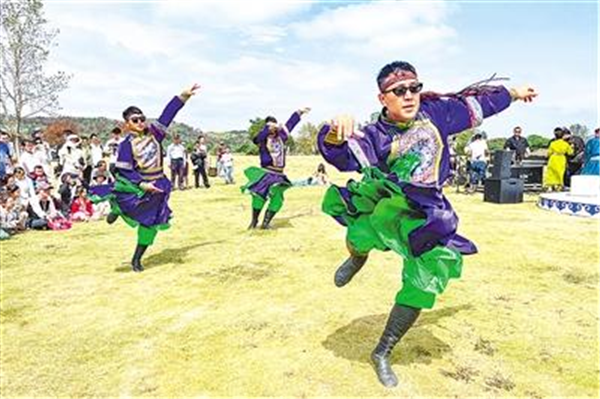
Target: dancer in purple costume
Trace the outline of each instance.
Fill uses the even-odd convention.
[[[383,67],[377,78],[379,92],[378,97],[383,109],[378,120],[357,131],[352,117],[342,116],[323,126],[318,135],[319,150],[327,161],[341,171],[359,171],[364,176],[360,182],[350,180],[346,187],[330,186],[323,201],[323,211],[347,228],[346,244],[351,256],[336,270],[334,281],[338,287],[345,286],[366,262],[369,252],[373,249],[394,251],[403,258],[402,287],[398,293],[379,343],[370,356],[380,382],[387,388],[399,384],[389,360],[393,348],[414,323],[423,308],[432,308],[437,295],[444,291],[450,278],[459,278],[462,270],[462,255],[475,253],[477,249],[471,241],[457,234],[458,218],[441,190],[450,172],[448,137],[479,125],[483,119],[504,110],[515,100],[531,101],[537,94],[533,88],[527,86],[516,89],[480,84],[472,85],[459,92],[443,95],[435,93],[420,93],[424,85],[418,79],[416,69],[408,63],[397,61]]]
[[[195,84],[184,91],[169,102],[156,122],[146,125],[146,117],[138,107],[130,106],[123,112],[125,136],[119,145],[116,167],[116,183],[92,187],[90,199],[95,202],[110,200],[111,212],[107,218],[109,224],[114,223],[119,216],[129,225],[138,229],[138,240],[131,263],[133,271],[140,272],[144,270],[140,260],[147,248],[153,243],[158,231],[170,227],[171,210],[168,205],[168,201],[172,186],[163,171],[163,152],[162,143],[166,136],[168,127],[188,99],[196,93],[200,86]]]

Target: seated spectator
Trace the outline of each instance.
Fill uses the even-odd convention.
[[[7,188],[7,193],[0,198],[0,228],[7,233],[12,234],[26,229],[27,215],[26,209],[21,202],[19,191],[19,186],[14,185]]]
[[[36,165],[38,166],[35,166],[33,171],[30,175],[29,177],[31,180],[33,184],[34,189],[36,188],[39,183],[44,182],[49,183],[49,179],[44,169],[41,165]]]
[[[92,218],[94,214],[92,202],[87,198],[87,190],[82,186],[78,186],[76,190],[76,196],[71,205],[70,212],[71,216],[70,217],[72,221],[82,221],[87,222]]]
[[[45,184],[40,184],[36,191],[36,196],[34,196],[30,202],[29,210],[29,217],[28,224],[30,228],[46,230],[48,229],[59,230],[70,229],[71,224],[56,208],[50,193],[52,186]]]
[[[71,204],[75,195],[75,191],[77,184],[77,180],[70,173],[66,173],[61,176],[61,186],[59,187],[60,203],[60,210],[67,218],[70,214]]]
[[[305,179],[297,180],[292,183],[293,186],[299,186],[297,187],[306,186],[320,186],[329,184],[329,178],[325,169],[325,165],[322,163],[320,163],[317,168],[317,169],[312,175]]]
[[[23,202],[26,207],[29,202],[35,195],[35,191],[33,183],[30,178],[26,177],[25,169],[21,167],[16,167],[14,170],[14,184],[18,186],[20,190],[20,195]]]
[[[95,168],[92,172],[92,180],[91,185],[107,184],[114,183],[115,179],[108,167],[106,161],[102,160],[97,163]],[[102,175],[106,178],[102,183],[98,183],[95,176]]]

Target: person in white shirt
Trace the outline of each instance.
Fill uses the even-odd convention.
[[[180,190],[184,190],[184,181],[185,163],[187,160],[187,156],[185,148],[183,144],[179,135],[175,135],[172,142],[167,148],[167,157],[169,161],[171,172],[171,182],[174,188],[175,187],[177,178],[177,185]]]
[[[486,176],[488,149],[487,143],[481,133],[475,133],[470,144],[469,143],[465,149],[470,158],[470,165],[469,169],[470,173],[470,191],[475,192],[479,183],[483,184],[485,180]]]
[[[99,165],[97,164],[104,159],[104,149],[102,145],[101,141],[97,135],[94,133],[90,135],[91,143],[90,142],[91,162],[93,166]]]
[[[33,153],[38,162],[36,166],[41,166],[47,176],[53,176],[53,170],[51,164],[52,159],[50,149],[50,145],[40,137],[40,138],[35,139],[35,145]]]
[[[33,173],[35,166],[40,165],[40,161],[38,157],[35,153],[35,145],[33,140],[27,138],[23,140],[24,146],[24,151],[20,154],[19,161],[20,165],[22,166],[25,171],[26,175]]]
[[[25,207],[30,203],[31,199],[35,196],[35,192],[33,183],[31,179],[25,174],[24,168],[20,167],[16,167],[14,170],[14,184],[19,187],[20,191],[19,192],[21,200]]]
[[[233,173],[233,157],[230,151],[229,147],[226,147],[224,152],[221,157],[222,172],[222,176],[225,180],[225,184],[234,184]]]
[[[79,146],[81,142],[79,136],[67,130],[67,139],[65,143],[59,151],[59,162],[62,166],[62,174],[68,173],[77,176],[81,178],[84,164],[84,153]]]

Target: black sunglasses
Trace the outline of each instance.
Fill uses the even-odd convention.
[[[146,117],[145,116],[141,116],[139,117],[134,117],[130,118],[130,121],[135,124],[139,123],[140,122],[144,122],[146,121]]]
[[[414,83],[408,86],[399,86],[395,88],[386,91],[383,93],[387,93],[391,92],[398,97],[402,97],[403,96],[409,91],[414,94],[419,93],[423,88],[423,83],[419,82],[418,83]]]

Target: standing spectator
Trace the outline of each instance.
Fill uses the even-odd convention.
[[[90,143],[89,139],[87,137],[83,136],[81,140],[81,148],[83,156],[84,163],[82,173],[82,181],[85,187],[89,187],[91,181],[91,177],[92,171],[95,165],[93,162],[91,150]]]
[[[72,203],[70,208],[71,216],[71,221],[82,221],[86,222],[90,220],[94,214],[94,211],[92,203],[87,197],[87,190],[82,186],[78,186],[76,190],[76,196]]]
[[[97,134],[94,133],[90,135],[90,147],[91,159],[92,165],[96,165],[104,159],[104,148]]]
[[[81,142],[80,137],[70,131],[66,131],[67,139],[65,143],[59,151],[59,162],[62,167],[62,174],[66,174],[66,173],[75,175],[81,178],[84,164],[85,164],[83,152],[80,147]]]
[[[209,188],[210,186],[208,178],[206,171],[206,166],[208,162],[208,156],[207,147],[205,143],[205,138],[202,136],[200,136],[195,144],[194,149],[191,155],[191,160],[193,167],[195,183],[195,187],[198,188],[199,186],[199,177],[201,174],[205,188]]]
[[[222,176],[226,184],[234,184],[233,171],[233,157],[228,147],[226,147],[221,157]]]
[[[563,139],[569,143],[573,149],[573,154],[567,157],[567,166],[565,174],[565,186],[570,188],[571,176],[575,175],[579,173],[583,165],[585,148],[585,144],[584,140],[580,137],[571,133],[570,129],[563,128],[564,133]]]
[[[559,127],[554,129],[555,139],[550,144],[548,151],[548,163],[544,180],[543,186],[550,191],[562,191],[564,184],[564,177],[567,165],[567,156],[572,155],[573,153],[573,149],[567,141],[563,139],[565,132],[563,128]]]
[[[586,143],[584,155],[584,165],[581,174],[584,175],[600,175],[600,128],[596,128],[594,136],[587,141]]]
[[[119,145],[122,140],[120,127],[116,127],[111,130],[111,137],[106,143],[105,148],[109,155],[109,169],[112,175],[116,175],[116,161],[117,163]]]
[[[476,133],[473,137],[472,141],[466,146],[465,150],[470,158],[470,183],[469,192],[476,192],[479,183],[483,184],[486,177],[487,164],[488,148],[486,140],[483,139],[482,134]]]
[[[218,176],[223,177],[223,176],[222,159],[221,161],[222,156],[225,152],[226,148],[225,142],[221,141],[216,149],[216,160],[217,174]]]
[[[12,164],[13,152],[10,145],[10,138],[9,134],[5,131],[0,131],[0,181],[2,181],[7,174],[12,173]]]
[[[504,145],[504,149],[511,150],[515,152],[514,156],[514,160],[516,164],[521,164],[524,158],[528,156],[530,152],[530,147],[527,139],[521,136],[522,130],[520,126],[516,126],[513,130],[513,136],[506,141]]]
[[[40,164],[39,160],[35,153],[35,146],[34,141],[26,137],[22,142],[23,146],[23,150],[20,156],[20,164],[25,171],[26,174],[29,175],[33,172],[35,166]]]
[[[34,149],[34,156],[38,159],[37,165],[42,166],[46,175],[49,176],[53,176],[53,170],[51,164],[52,160],[51,147],[43,138],[40,131],[39,135],[34,139],[35,148]]]
[[[169,161],[170,165],[171,173],[171,182],[174,188],[176,185],[176,179],[179,190],[184,190],[184,176],[186,157],[186,151],[184,146],[179,135],[175,135],[172,142],[167,148],[167,157]]]

